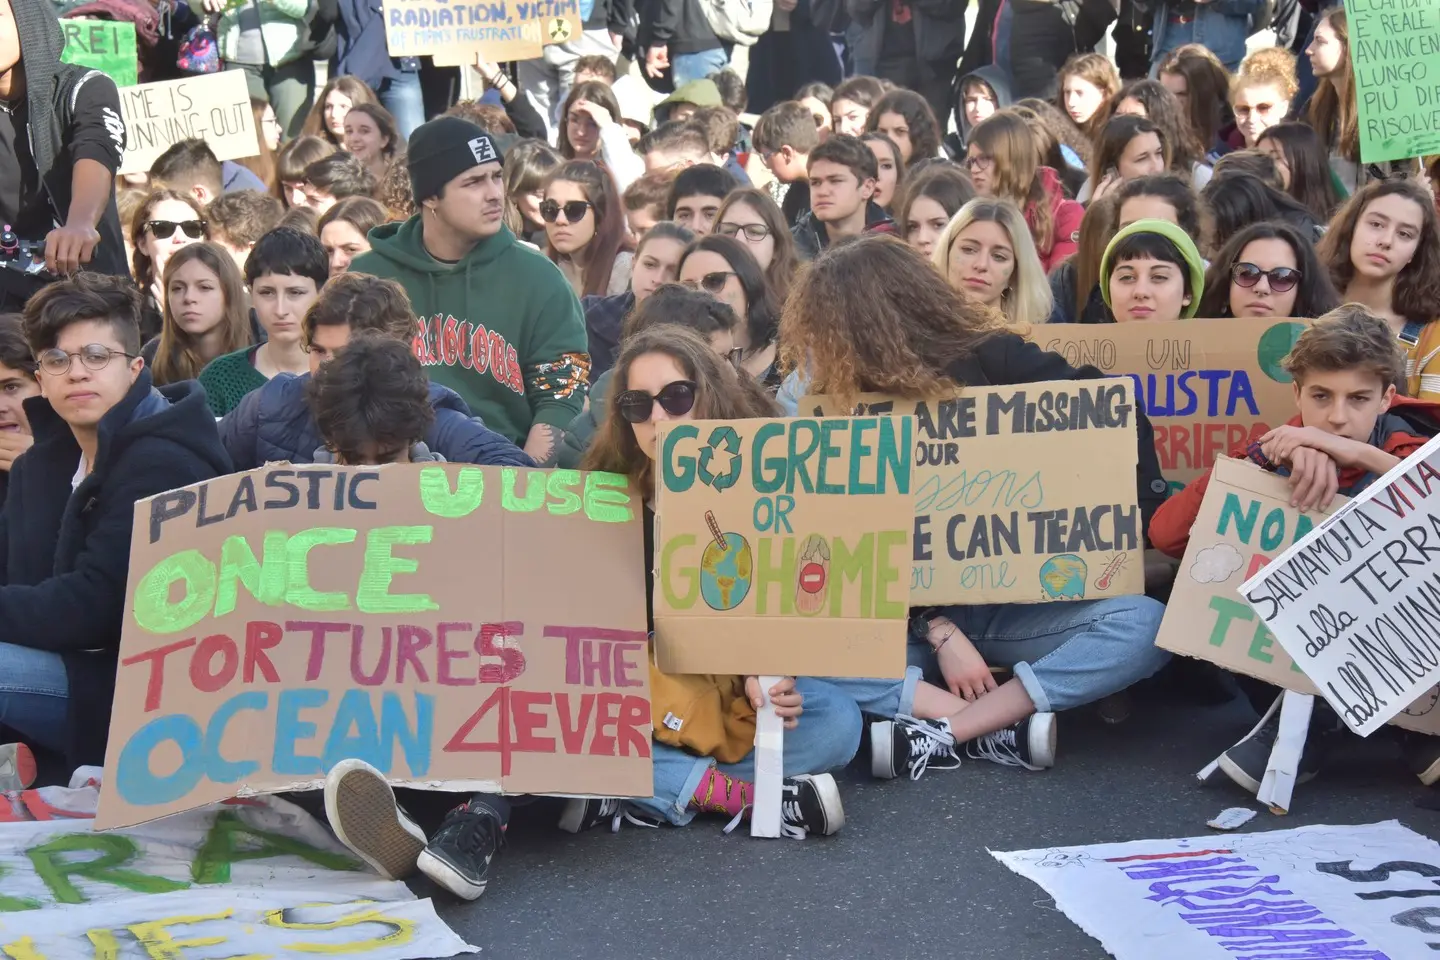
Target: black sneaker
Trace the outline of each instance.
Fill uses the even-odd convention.
[[[1277,708],[1235,745],[1225,751],[1218,759],[1218,767],[1225,775],[1252,795],[1258,794],[1279,732],[1280,712]],[[1319,773],[1334,737],[1339,731],[1322,719],[1312,716],[1296,774],[1296,785],[1307,783]]]
[[[634,815],[630,806],[623,800],[612,798],[574,798],[569,800],[563,810],[558,823],[559,829],[574,834],[586,831],[608,822],[612,832],[618,832],[623,820],[642,827],[656,828],[659,824],[649,822]]]
[[[973,739],[966,744],[966,757],[981,759],[1005,766],[1018,766],[1033,771],[1051,768],[1055,762],[1057,739],[1055,717],[1053,713],[1036,713],[1013,725]]]
[[[386,879],[402,880],[414,873],[417,860],[426,844],[425,834],[398,806],[389,783],[376,768],[359,759],[348,759],[336,764],[327,775],[324,793],[325,812],[331,828],[339,840]]]
[[[485,892],[488,882],[488,869],[494,857],[505,844],[506,825],[498,812],[478,797],[470,800],[450,812],[435,833],[434,837],[419,856],[417,866],[424,875],[462,899],[475,901]]]
[[[1434,786],[1440,779],[1440,737],[1403,730],[1401,745],[1403,755],[1410,769],[1424,786]]]
[[[785,778],[782,788],[782,835],[792,838],[802,839],[812,833],[827,836],[832,835],[844,827],[845,817],[837,785],[832,775],[826,773]]]
[[[924,720],[902,715],[893,719],[872,722],[869,727],[872,776],[883,779],[893,779],[907,772],[913,780],[918,780],[928,768],[943,769],[956,769],[962,764],[947,720]]]

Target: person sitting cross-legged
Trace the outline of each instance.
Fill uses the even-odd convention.
[[[24,312],[25,334],[39,367],[40,396],[26,400],[23,408],[34,438],[33,446],[13,463],[0,528],[0,725],[29,743],[62,754],[71,767],[104,762],[123,620],[135,502],[230,472],[232,468],[198,384],[184,381],[156,389],[140,356],[141,293],[129,279],[84,272],[46,286],[29,300]],[[22,788],[34,775],[33,758],[23,743],[0,747],[0,790]]]

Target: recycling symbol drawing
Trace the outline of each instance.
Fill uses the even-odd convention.
[[[742,466],[742,458],[740,454],[740,441],[735,428],[728,426],[719,426],[711,432],[707,445],[699,452],[697,474],[701,482],[718,492],[734,486],[739,478]],[[717,475],[712,468],[718,458],[728,458],[728,470]]]

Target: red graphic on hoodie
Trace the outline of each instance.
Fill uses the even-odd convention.
[[[454,316],[438,314],[429,318],[420,318],[420,326],[413,343],[414,352],[424,366],[460,367],[482,373],[488,372],[498,382],[522,397],[526,392],[516,349],[500,334],[468,321],[458,321]]]

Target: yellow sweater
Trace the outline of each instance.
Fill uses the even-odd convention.
[[[1413,326],[1408,323],[1397,339],[1406,351],[1406,392],[1409,397],[1430,401],[1440,401],[1440,322],[1432,321],[1421,326],[1417,337],[1411,334]]]

